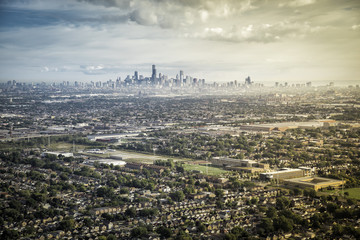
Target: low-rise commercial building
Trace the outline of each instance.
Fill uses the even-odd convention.
[[[327,178],[319,177],[313,177],[308,177],[296,178],[284,180],[284,184],[289,186],[303,188],[311,188],[317,191],[321,189],[329,187],[333,187],[335,188],[345,184],[345,181],[341,180]]]
[[[283,168],[278,171],[263,173],[260,174],[260,179],[265,180],[270,180],[274,179],[279,180],[295,178],[297,178],[311,175],[311,171],[312,172],[310,168],[301,168],[293,169],[287,168]]]
[[[247,159],[237,159],[226,157],[214,157],[211,159],[211,163],[216,166],[229,167],[238,167],[255,168],[259,168],[268,169],[269,167],[269,165],[268,164],[260,163],[259,162]]]

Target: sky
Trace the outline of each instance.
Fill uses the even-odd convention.
[[[243,82],[248,75],[254,82],[269,83],[276,82],[321,82],[332,81],[339,84],[352,80],[360,80],[360,0],[151,0],[0,0],[0,82],[15,80],[21,82],[88,81],[105,81],[119,77],[123,79],[128,75],[133,75],[135,70],[146,77],[151,75],[151,65],[155,63],[157,71],[174,78],[182,69],[185,75],[206,79],[207,83],[234,81]]]

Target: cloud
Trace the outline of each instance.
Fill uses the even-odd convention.
[[[317,26],[313,26],[308,22],[299,23],[297,22],[293,23],[288,21],[282,21],[277,23],[269,24],[257,24],[259,25],[250,24],[246,26],[234,26],[229,29],[225,29],[220,27],[205,27],[201,33],[196,33],[192,35],[185,35],[191,38],[196,38],[227,41],[236,42],[261,42],[266,43],[278,41],[284,38],[304,38],[308,34],[315,33],[323,30],[325,28]]]
[[[98,75],[113,74],[122,71],[124,67],[117,66],[106,64],[99,64],[95,65],[84,65],[76,66],[78,65],[60,66],[43,66],[40,68],[40,72],[43,73],[64,73],[68,72],[71,73],[80,72],[86,75]]]
[[[75,70],[73,68],[69,66],[53,67],[48,66],[44,66],[40,68],[42,69],[39,71],[43,73],[48,72],[67,72]]]
[[[134,10],[130,15],[130,20],[135,22],[141,25],[155,25],[159,24],[158,15],[154,14],[154,12],[138,10]]]
[[[189,27],[195,23],[197,24],[206,23],[210,18],[211,20],[230,18],[234,16],[257,8],[254,4],[258,0],[176,0],[172,1],[158,0],[151,0],[147,1],[137,0],[109,0],[105,1],[95,0],[78,0],[78,2],[110,8],[116,8],[122,13],[126,12],[130,20],[138,24],[147,26],[152,25],[158,26],[162,28],[174,28]]]
[[[316,0],[294,0],[290,1],[279,3],[279,7],[289,6],[290,7],[300,7],[308,5],[312,5],[312,4],[316,3]]]
[[[314,62],[319,63],[318,76],[348,76],[359,76],[358,34],[359,26],[359,0],[334,1],[264,0],[64,0],[0,0],[0,70],[2,78],[13,79],[21,75],[25,79],[65,79],[102,80],[130,74],[135,68],[147,76],[151,75],[151,64],[155,64],[171,76],[177,75],[179,67],[190,74],[202,71],[203,75],[210,75],[215,72],[213,81],[226,80],[229,72],[235,80],[241,74],[262,74],[266,78],[275,74],[273,78],[288,78],[301,76],[307,66],[310,69],[306,76],[313,77]],[[303,65],[301,71],[288,72],[287,68],[296,69]],[[281,69],[287,70],[276,72],[274,68]]]
[[[135,23],[141,26],[149,26],[172,30],[178,36],[184,36],[188,38],[205,39],[221,41],[244,42],[272,42],[295,37],[303,38],[308,34],[316,32],[316,27],[311,27],[309,23],[304,24],[305,20],[287,17],[282,19],[273,19],[269,20],[261,15],[267,16],[269,12],[278,15],[284,15],[284,11],[276,12],[277,5],[258,0],[176,0],[172,1],[158,0],[83,0],[72,1],[66,0],[62,3],[52,0],[46,1],[46,11],[41,10],[40,0],[35,1],[34,10],[30,10],[29,0],[14,1],[14,5],[20,7],[21,3],[27,7],[16,14],[11,13],[8,22],[29,27],[29,23],[34,26],[63,24],[77,27],[79,25],[88,25],[92,27],[108,29],[111,25],[124,24],[131,24]],[[295,0],[286,4],[290,6],[301,6],[315,3],[315,0]],[[256,13],[260,17],[255,20],[251,15]],[[69,11],[71,5],[75,10]],[[12,19],[17,21],[10,21]]]
[[[80,68],[83,73],[89,75],[94,75],[103,74],[107,73],[107,69],[102,65],[81,65]]]

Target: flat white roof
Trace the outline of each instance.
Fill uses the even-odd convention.
[[[272,172],[262,173],[260,174],[267,175],[271,175],[281,173],[291,172],[302,171],[302,169],[286,169],[284,170],[276,171]]]

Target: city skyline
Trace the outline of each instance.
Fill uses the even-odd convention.
[[[256,82],[270,84],[276,82],[333,82],[337,85],[347,85],[344,81],[353,80],[354,84],[359,82],[359,68],[360,58],[358,42],[360,32],[359,3],[355,1],[327,1],[305,0],[283,1],[151,1],[71,1],[1,1],[0,6],[1,15],[0,20],[1,83],[11,80],[24,81],[105,81],[132,74],[136,71],[145,76],[152,76],[150,64],[161,67],[162,71],[170,76],[176,76],[180,69],[209,83],[214,82],[244,81],[247,76],[251,76]]]

